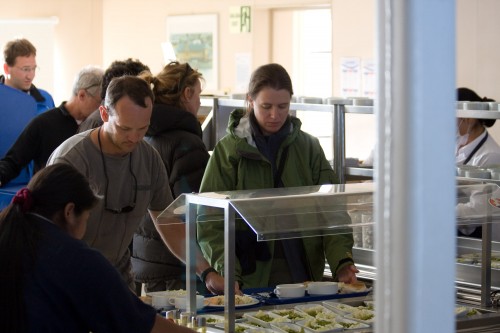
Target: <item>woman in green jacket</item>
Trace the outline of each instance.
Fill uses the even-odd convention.
[[[289,115],[289,108],[293,92],[291,80],[285,69],[280,64],[268,64],[258,68],[252,75],[247,96],[247,111],[235,110],[231,114],[226,136],[218,142],[209,161],[199,192],[260,189],[278,187],[294,187],[338,183],[338,179],[326,158],[317,138],[300,130],[301,124],[300,120]],[[256,242],[256,236],[242,220],[238,220],[236,227],[236,280],[246,288],[273,287],[278,284],[322,279],[326,257],[336,280],[348,283],[355,282],[357,270],[352,259],[351,253],[353,244],[352,234],[347,234],[263,242]],[[224,222],[198,223],[198,241],[206,258],[217,271],[223,273],[224,267]],[[339,218],[348,219],[347,215],[340,214]]]

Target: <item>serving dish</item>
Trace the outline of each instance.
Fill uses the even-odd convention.
[[[294,323],[284,322],[280,322],[276,323],[272,323],[271,326],[272,329],[279,333],[304,333],[304,328],[301,326]]]
[[[354,306],[343,303],[331,301],[326,301],[322,303],[322,304],[329,309],[333,311],[342,315],[345,315],[350,314],[357,310],[365,310],[374,311],[374,306],[373,308],[374,303],[369,301],[363,302],[363,305]]]
[[[209,325],[215,326],[215,325],[220,323],[224,323],[225,319],[223,315],[202,314],[201,314],[200,314],[195,317],[200,318],[206,318],[206,324]]]
[[[263,327],[269,328],[271,324],[271,323],[282,322],[291,322],[291,320],[289,319],[276,314],[270,311],[266,311],[258,310],[260,311],[248,312],[244,313],[243,316],[245,318],[249,321],[256,323]]]
[[[362,309],[357,309],[351,313],[344,316],[345,318],[357,321],[372,326],[375,318],[375,312],[370,310]]]
[[[328,314],[335,314],[331,310],[320,304],[314,303],[308,303],[310,304],[306,304],[296,305],[294,308],[299,311],[305,313],[310,316],[312,317],[316,317],[319,313]]]
[[[235,333],[242,333],[246,331],[247,330],[256,328],[255,326],[249,325],[245,323],[235,323]],[[225,329],[224,324],[225,323],[218,323],[214,325],[216,328],[224,330]]]
[[[343,331],[343,326],[339,324],[336,320],[318,319],[310,319],[297,322],[298,325],[303,327],[307,332],[311,332],[316,333],[318,332],[327,333]]]
[[[252,328],[244,331],[244,333],[276,333],[275,331],[270,328]]]
[[[271,310],[271,312],[288,319],[292,322],[294,322],[307,319],[313,318],[309,315],[301,311],[291,308],[293,309],[277,309]]]
[[[261,302],[256,298],[246,295],[241,296],[239,295],[235,295],[235,307],[238,308],[257,305]],[[221,296],[217,296],[209,297],[205,298],[205,306],[207,307],[218,308],[224,308],[224,297],[222,294]]]

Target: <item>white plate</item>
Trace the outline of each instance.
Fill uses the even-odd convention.
[[[169,290],[163,291],[147,292],[146,295],[149,296],[154,296],[152,295],[159,296],[165,296],[169,297],[180,296],[186,296],[187,294],[187,290],[180,289],[178,290]]]
[[[280,333],[291,333],[292,331],[295,333],[301,333],[303,330],[302,326],[292,323],[285,322],[281,323],[271,323],[271,328],[276,331]]]
[[[342,315],[346,315],[350,314],[359,308],[355,307],[345,304],[339,302],[329,301],[324,301],[322,304],[327,308],[337,313]]]
[[[316,317],[317,313],[335,313],[321,304],[313,303],[309,303],[307,304],[297,305],[296,304],[295,309],[299,311],[307,314],[312,317]]]
[[[275,331],[269,328],[252,328],[244,331],[244,333],[276,333]]]
[[[345,318],[356,321],[364,323],[371,326],[373,324],[375,316],[375,314],[373,311],[367,310],[357,310],[350,314],[344,316]],[[358,316],[361,314],[367,314],[373,316],[369,319],[362,319]]]
[[[310,320],[306,320],[297,322],[298,325],[301,326],[308,332],[318,333],[319,332],[323,333],[327,333],[343,331],[343,327],[334,320],[319,320],[314,319]],[[323,324],[327,322],[331,323],[329,324]],[[316,328],[312,328],[316,326],[319,326]]]
[[[270,311],[266,311],[258,310],[260,311],[248,312],[244,313],[243,316],[245,318],[249,321],[253,322],[263,327],[269,328],[271,323],[282,322],[290,322],[290,319],[280,316]],[[264,317],[266,318],[268,319],[264,319]]]
[[[212,304],[213,300],[217,298],[219,300],[224,303],[224,297],[222,294],[221,296],[207,297],[205,300],[205,305],[206,307],[217,308],[223,308],[226,306],[223,304]],[[235,304],[235,308],[239,308],[244,307],[255,305],[261,303],[258,299],[251,297],[247,295],[244,295],[245,297],[248,301],[247,303]]]
[[[375,304],[375,302],[373,301],[369,301],[365,300],[364,302],[363,300],[364,305],[368,308],[366,309],[373,310],[374,310]]]
[[[337,319],[337,323],[338,323],[342,326],[344,330],[350,330],[357,329],[368,328],[371,326],[370,325],[363,323],[359,321],[352,320],[344,317],[340,317]]]
[[[220,315],[202,314],[198,315],[196,315],[196,318],[202,318],[200,317],[206,318],[206,324],[209,325],[215,325],[220,323],[224,323],[225,319],[224,316]]]
[[[242,333],[246,330],[255,328],[255,326],[247,325],[249,324],[239,323],[235,323],[235,333]],[[225,323],[219,323],[214,326],[217,328],[219,328],[223,330],[225,329],[224,324]]]
[[[456,306],[455,309],[455,315],[457,318],[460,317],[465,317],[469,311],[469,308],[464,306]]]
[[[301,311],[299,311],[295,309],[276,309],[272,310],[272,312],[278,315],[291,320],[293,322],[294,322],[306,319],[312,319],[312,317],[305,313]]]

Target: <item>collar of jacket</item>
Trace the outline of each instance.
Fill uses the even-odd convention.
[[[197,118],[192,114],[182,109],[172,105],[158,103],[154,103],[150,123],[146,136],[153,137],[165,133],[178,130],[186,131],[196,135],[202,139],[202,133],[201,126]]]
[[[43,97],[35,86],[33,83],[28,91],[21,90],[32,96],[36,101],[37,102],[44,102],[45,100],[45,98]],[[0,75],[0,84],[5,84],[5,77],[4,75]]]
[[[241,109],[237,109],[231,112],[227,129],[227,133],[233,136],[233,138],[237,141],[236,146],[236,153],[243,157],[256,160],[266,160],[258,150],[255,142],[252,136],[252,132],[249,117],[245,117],[246,111]],[[283,147],[290,144],[294,140],[300,131],[301,123],[300,119],[290,116],[290,133],[284,141],[282,145]]]

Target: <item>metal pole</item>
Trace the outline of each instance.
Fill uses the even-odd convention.
[[[378,142],[375,156],[376,206],[376,252],[377,282],[375,286],[376,316],[375,331],[387,333],[427,333],[431,332],[450,333],[455,331],[454,305],[455,301],[455,255],[456,229],[454,209],[456,199],[454,174],[455,92],[455,0],[436,1],[428,0],[377,0],[377,7],[377,58],[377,97],[375,101],[375,113],[377,118]]]

